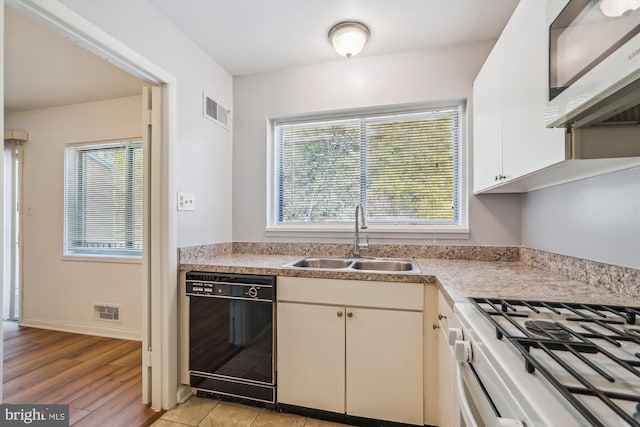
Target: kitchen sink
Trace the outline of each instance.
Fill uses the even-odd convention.
[[[340,269],[348,267],[354,262],[350,259],[340,258],[304,258],[295,262],[290,265],[292,267],[307,268],[316,269],[320,268],[327,269]]]
[[[368,258],[337,258],[307,257],[287,264],[283,267],[307,269],[318,269],[344,271],[364,271],[387,272],[421,273],[421,271],[416,261],[410,260],[395,260]]]
[[[391,260],[358,260],[353,262],[351,266],[353,269],[360,270],[390,271],[410,271],[418,267],[414,262],[409,261]]]

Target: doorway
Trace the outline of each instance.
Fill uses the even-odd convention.
[[[145,246],[142,269],[144,277],[140,285],[143,295],[142,359],[143,367],[143,401],[148,402],[157,410],[175,405],[177,385],[177,355],[174,355],[177,339],[174,324],[178,318],[174,308],[162,303],[168,299],[175,284],[177,267],[175,233],[175,215],[170,208],[173,200],[170,196],[171,180],[171,144],[174,138],[175,90],[175,78],[145,59],[85,19],[67,9],[60,7],[60,2],[28,2],[12,3],[28,16],[63,35],[77,44],[129,73],[154,85],[152,103],[153,126],[149,125],[145,131],[150,139],[148,180],[147,185],[148,214],[145,229]]]

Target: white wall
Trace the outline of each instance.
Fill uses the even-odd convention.
[[[24,145],[23,188],[23,301],[21,320],[24,324],[74,331],[140,339],[142,323],[142,263],[83,262],[63,260],[64,186],[64,150],[65,144],[142,137],[142,102],[141,95],[111,100],[8,114],[5,118],[5,126],[16,129],[26,129],[29,133],[29,141]],[[94,302],[120,305],[120,323],[93,320],[93,306]]]
[[[270,118],[344,109],[351,109],[393,105],[470,99],[473,80],[494,43],[483,43],[373,57],[363,57],[254,75],[234,77],[234,99],[233,186],[233,241],[259,241],[276,240],[265,235],[267,211],[267,123]],[[451,244],[516,245],[520,244],[520,196],[497,195],[488,197],[470,197],[470,238],[466,240],[446,240]],[[469,120],[465,132],[471,136]],[[471,117],[470,102],[466,117]],[[294,241],[299,239],[279,238],[279,240]],[[467,173],[470,180],[473,174],[470,169]],[[469,165],[472,160],[468,149]]]
[[[178,212],[177,243],[178,247],[231,241],[231,160],[232,156],[231,133],[202,116],[202,90],[233,112],[232,77],[193,42],[179,30],[147,0],[61,0],[78,13],[173,75],[177,80],[177,144],[175,148],[175,191],[195,193],[196,212]]]
[[[535,191],[527,194],[523,199],[522,228],[522,246],[617,265],[640,269],[640,168],[635,168]]]

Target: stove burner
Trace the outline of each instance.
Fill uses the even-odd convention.
[[[607,405],[625,424],[640,427],[640,408],[638,394],[640,368],[640,307],[577,303],[552,302],[493,298],[469,298],[470,302],[478,309],[495,328],[497,337],[509,340],[524,357],[526,371],[531,373],[538,371],[573,407],[590,425],[602,427],[612,424],[612,421],[605,424],[597,412],[598,405]],[[604,368],[611,364],[619,365],[633,375],[620,372],[609,373]],[[528,317],[532,320],[543,312],[548,322],[527,321],[523,326],[521,318]],[[624,347],[627,356],[607,351],[608,346]],[[580,361],[578,370],[573,357],[563,357],[568,351]],[[548,369],[549,357],[554,359],[552,370]],[[607,381],[607,387],[600,386],[600,378]],[[594,402],[588,401],[582,396],[593,396]],[[579,381],[584,387],[577,387],[573,380]],[[625,384],[629,384],[631,393],[627,393]],[[598,353],[597,359],[588,355]],[[587,325],[597,325],[597,330]],[[569,376],[573,379],[566,381]]]
[[[536,334],[547,338],[551,337],[562,340],[569,340],[572,338],[571,334],[554,323],[546,321],[534,320],[530,320],[524,322],[526,329]]]

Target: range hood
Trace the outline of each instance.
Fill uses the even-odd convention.
[[[580,128],[596,126],[637,126],[640,133],[640,79],[639,79],[609,96],[593,104],[574,115],[565,125],[567,127],[576,128]]]
[[[576,113],[573,117],[564,124],[567,129],[566,138],[566,160],[577,159],[618,158],[629,157],[640,157],[640,79],[639,79],[601,100],[596,102]]]

